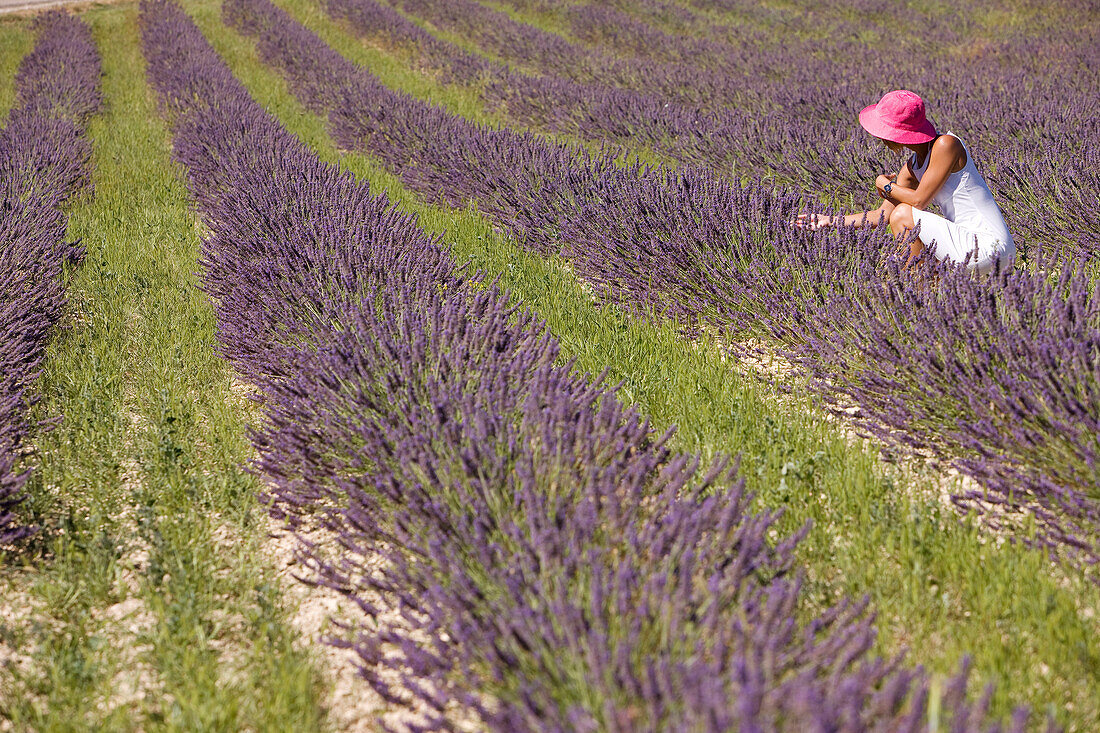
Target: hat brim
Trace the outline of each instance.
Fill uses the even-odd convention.
[[[918,130],[908,130],[892,126],[882,120],[877,110],[878,104],[870,104],[859,113],[859,122],[863,128],[876,137],[902,144],[916,144],[931,141],[936,137],[936,129],[926,118],[924,126]]]

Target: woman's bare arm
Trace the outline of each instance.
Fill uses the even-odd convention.
[[[864,226],[877,227],[889,221],[890,214],[894,207],[894,205],[888,201],[884,200],[878,208],[871,210],[849,214],[841,218],[836,218],[833,223],[842,224],[846,226],[860,227]]]

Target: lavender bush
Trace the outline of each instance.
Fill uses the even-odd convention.
[[[485,128],[386,88],[264,0],[226,0],[226,21],[257,36],[260,55],[285,73],[293,90],[309,108],[327,116],[335,139],[346,148],[370,150],[412,187],[434,200],[461,206],[470,200],[540,254],[562,254],[603,299],[647,316],[669,316],[694,333],[717,334],[735,353],[748,337],[772,339],[811,376],[823,396],[855,401],[865,426],[894,443],[936,449],[981,483],[981,492],[955,497],[960,504],[983,512],[996,503],[1013,512],[1028,511],[1040,521],[1036,542],[1077,564],[1092,565],[1098,560],[1100,477],[1097,466],[1100,383],[1098,294],[1089,271],[1067,265],[1057,281],[1020,270],[977,281],[964,270],[925,260],[920,277],[904,272],[884,231],[841,229],[808,233],[789,226],[804,202],[757,185],[737,186],[700,169],[619,168],[606,156],[585,154],[529,134]]]
[[[9,546],[33,533],[33,527],[19,526],[13,510],[22,502],[30,469],[23,468],[26,443],[36,427],[29,413],[36,400],[33,386],[40,373],[47,345],[65,309],[65,267],[81,261],[83,248],[64,240],[67,222],[62,206],[77,193],[90,185],[90,146],[82,131],[85,120],[99,108],[100,61],[88,29],[76,19],[55,11],[41,16],[33,23],[38,36],[34,49],[22,61],[15,80],[16,102],[5,128],[0,133],[0,546]]]
[[[926,674],[866,656],[874,632],[861,604],[842,603],[803,625],[795,621],[801,582],[790,555],[800,536],[767,542],[775,516],[751,513],[734,471],[724,459],[702,468],[697,457],[673,452],[640,415],[619,403],[613,391],[561,364],[557,342],[536,315],[509,305],[506,293],[463,272],[416,223],[337,168],[322,163],[251,100],[176,4],[144,0],[141,18],[149,78],[173,124],[175,158],[185,166],[194,199],[211,232],[203,248],[203,282],[215,299],[223,351],[263,392],[267,419],[253,437],[279,510],[292,521],[322,524],[338,536],[341,557],[308,556],[323,581],[352,595],[369,617],[380,615],[372,590],[396,602],[401,617],[343,642],[359,652],[363,676],[395,705],[421,706],[419,729],[452,729],[456,709],[495,730],[598,730],[795,728],[919,730],[930,704]],[[984,721],[988,697],[968,703],[963,670],[938,703],[958,730],[997,729]],[[1012,726],[1021,730],[1027,715],[1019,712]]]

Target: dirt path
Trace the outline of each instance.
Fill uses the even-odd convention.
[[[120,2],[126,2],[130,0],[0,0],[0,15],[8,14],[31,13],[43,11],[51,8],[63,6],[72,6],[82,11],[94,6],[113,4]]]

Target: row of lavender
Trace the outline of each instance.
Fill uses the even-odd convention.
[[[740,483],[724,460],[703,469],[697,457],[672,452],[644,419],[600,385],[558,364],[558,344],[537,316],[509,305],[506,294],[467,275],[414,220],[334,166],[323,163],[252,101],[179,7],[164,0],[144,0],[140,17],[149,78],[173,124],[175,158],[185,166],[193,197],[211,232],[202,252],[203,283],[214,299],[222,351],[264,394],[266,420],[253,436],[277,506],[294,524],[321,524],[337,536],[338,558],[304,549],[323,581],[352,595],[368,616],[379,616],[379,595],[401,616],[361,630],[350,643],[362,658],[362,674],[395,705],[417,708],[423,729],[451,729],[456,716],[500,730],[772,729],[777,728],[921,730],[930,704],[926,675],[866,656],[874,632],[860,605],[842,604],[801,627],[794,621],[801,585],[790,557],[798,536],[771,547],[766,539],[775,517],[748,512]],[[983,730],[985,702],[966,702],[964,674],[947,686],[942,708],[958,730]],[[1027,715],[1019,712],[1012,727],[1022,729]]]
[[[65,309],[65,268],[82,260],[83,248],[65,241],[67,222],[63,207],[74,195],[90,185],[90,144],[84,136],[83,124],[99,107],[100,60],[86,25],[56,11],[39,17],[33,24],[39,38],[32,52],[21,62],[16,79],[17,100],[4,129],[0,133],[0,546],[8,546],[32,533],[34,528],[19,525],[13,510],[25,499],[23,490],[31,470],[22,468],[26,442],[37,427],[30,415],[36,399],[34,390],[48,343]]]
[[[638,55],[626,59],[573,44],[559,36],[519,23],[472,0],[389,0],[392,5],[448,31],[472,39],[480,48],[541,75],[528,76],[434,38],[384,5],[325,0],[330,13],[349,19],[359,32],[413,49],[425,68],[478,88],[488,103],[505,106],[509,115],[526,125],[651,148],[685,164],[705,166],[724,175],[772,179],[816,194],[863,195],[882,168],[883,149],[854,123],[859,109],[893,87],[914,88],[932,100],[933,115],[943,128],[961,133],[975,148],[1021,249],[1044,268],[1068,258],[1096,258],[1100,252],[1100,216],[1089,205],[1088,192],[1100,184],[1097,145],[1100,123],[1092,112],[1100,103],[1096,25],[1066,26],[1056,35],[1044,29],[1042,42],[1023,31],[982,47],[969,56],[948,50],[961,46],[974,29],[965,23],[923,23],[912,41],[901,40],[884,50],[871,50],[854,34],[809,40],[782,34],[782,43],[753,32],[734,42],[705,41],[668,34],[617,9],[584,5],[569,11],[576,36]],[[898,53],[921,59],[920,64],[897,65]]]
[[[800,202],[760,187],[732,185],[702,171],[617,167],[608,156],[588,155],[530,134],[484,128],[387,88],[265,0],[227,0],[223,6],[227,22],[257,37],[261,56],[284,72],[294,92],[314,111],[327,115],[335,139],[345,148],[370,151],[412,188],[437,201],[459,206],[471,201],[537,253],[563,255],[603,298],[647,316],[657,314],[722,335],[735,351],[745,336],[767,337],[784,345],[827,397],[852,399],[862,408],[865,424],[884,438],[958,457],[957,467],[981,482],[983,489],[955,497],[959,503],[983,512],[991,503],[1032,512],[1040,521],[1039,542],[1088,565],[1096,561],[1100,506],[1100,295],[1088,276],[1067,266],[1056,283],[1020,270],[977,281],[962,270],[927,262],[928,279],[905,273],[884,232],[846,229],[804,233],[788,225]],[[995,524],[1007,515],[996,511],[988,519]]]

